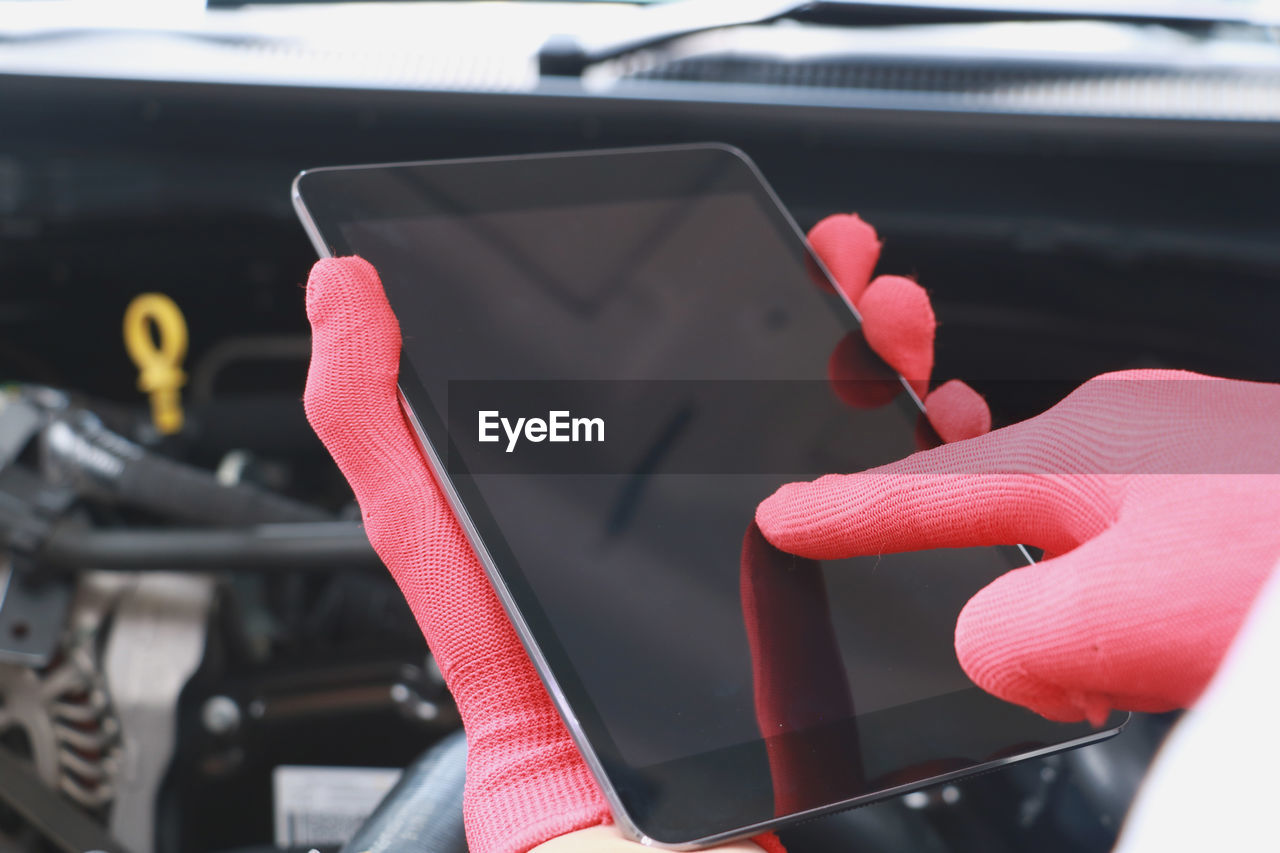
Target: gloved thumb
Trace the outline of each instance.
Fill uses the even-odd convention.
[[[389,567],[406,565],[421,557],[418,550],[444,547],[461,538],[451,513],[434,484],[401,409],[397,390],[401,342],[399,327],[373,266],[357,256],[320,260],[313,268],[307,285],[306,306],[312,329],[312,355],[304,398],[307,418],[350,484],[360,506],[369,540]],[[416,530],[451,531],[441,542],[411,535]]]
[[[398,323],[385,297],[377,274],[372,265],[358,257],[322,259],[314,265],[307,284],[306,309],[312,328],[312,355],[303,402],[311,424],[359,495],[363,483],[377,479],[376,472],[363,470],[378,461],[364,449],[369,446],[395,445],[412,448],[398,403],[397,386],[401,338]]]
[[[1151,561],[1147,542],[1117,525],[1064,555],[1009,572],[974,595],[961,612],[956,625],[955,646],[961,667],[976,684],[1000,698],[1029,708],[1052,720],[1068,722],[1084,719],[1099,727],[1113,709],[1156,712],[1189,706],[1212,675],[1219,655],[1205,654],[1206,647],[1222,636],[1232,636],[1217,624],[1223,617],[1192,597],[1170,596],[1165,561]]]

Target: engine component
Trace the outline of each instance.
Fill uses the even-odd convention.
[[[10,752],[29,759],[41,781],[89,811],[99,811],[111,801],[114,792],[112,780],[117,762],[119,725],[110,712],[109,703],[93,665],[83,646],[68,651],[58,664],[43,674],[21,665],[0,664],[0,693],[5,703],[0,709],[0,732]]]
[[[342,848],[341,853],[466,853],[462,803],[467,751],[465,733],[459,730],[441,740],[406,769],[400,779],[357,833]]]
[[[140,528],[99,530],[67,525],[54,526],[37,554],[43,568],[51,571],[93,568],[129,571],[183,570],[188,571],[219,571],[231,566],[241,571],[332,571],[355,570],[381,575],[386,571],[370,544],[360,523],[335,521],[288,524],[272,524],[230,529],[187,528]]]
[[[184,316],[175,302],[162,293],[146,293],[135,297],[126,310],[123,323],[124,342],[130,356],[139,370],[138,388],[150,396],[153,424],[157,431],[166,435],[179,432],[183,426],[184,416],[179,392],[186,379],[181,367],[187,351],[188,331]]]
[[[41,668],[14,662],[0,663],[0,739],[13,758],[29,760],[37,778],[50,790],[56,791],[94,817],[103,818],[115,795],[115,775],[119,766],[120,724],[114,713],[97,655],[101,633],[125,579],[120,576],[93,574],[80,579],[68,620],[56,627],[60,641],[49,665]]]
[[[0,661],[10,662],[31,666],[42,666],[47,664],[55,652],[70,603],[72,585],[66,581],[33,578],[14,571],[12,559],[0,561]]]
[[[209,614],[213,602],[214,582],[206,576],[157,573],[138,577],[120,599],[103,656],[103,672],[121,726],[122,758],[109,824],[118,837],[138,853],[151,853],[155,849],[156,805],[161,783],[175,751],[176,713],[179,695],[204,658]]]
[[[157,797],[174,753],[178,696],[204,658],[214,583],[204,575],[161,573],[140,575],[97,572],[82,575],[60,647],[50,667],[40,670],[14,663],[0,664],[0,734],[16,758],[29,758],[38,780],[102,823],[131,850],[147,853],[155,849]]]
[[[229,525],[280,522],[322,521],[331,517],[320,509],[271,493],[246,482],[225,486],[209,472],[159,456],[107,429],[95,415],[81,409],[58,414],[40,434],[42,468],[53,482],[74,489],[78,494],[110,504],[123,503],[143,508],[169,519]]]
[[[8,754],[0,750],[0,799],[38,831],[48,843],[63,853],[83,853],[90,850],[102,853],[126,853],[126,848],[90,819],[41,785],[30,769]]]

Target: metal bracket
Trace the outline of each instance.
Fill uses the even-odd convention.
[[[10,662],[32,667],[42,667],[48,663],[56,651],[61,632],[66,621],[72,595],[72,585],[60,579],[37,579],[14,570],[10,560],[0,566],[0,662]]]

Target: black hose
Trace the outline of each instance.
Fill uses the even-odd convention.
[[[41,569],[56,571],[95,569],[126,571],[266,571],[270,572],[359,570],[383,573],[383,564],[373,550],[360,522],[330,522],[257,525],[238,529],[177,528],[98,530],[74,526],[65,522],[54,527],[33,559]]]
[[[408,767],[399,781],[385,797],[371,816],[342,849],[340,853],[467,853],[463,819],[463,793],[466,763],[466,740],[463,731],[459,730],[445,737]]]
[[[46,427],[41,434],[41,455],[44,468],[61,484],[71,486],[82,496],[138,507],[167,519],[202,524],[233,526],[272,522],[324,521],[333,517],[317,507],[296,501],[247,483],[224,485],[207,471],[154,454],[106,428],[94,414],[81,410],[66,414]]]

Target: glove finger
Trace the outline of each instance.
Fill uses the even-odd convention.
[[[313,352],[304,400],[308,418],[355,491],[371,543],[392,572],[412,610],[456,700],[470,743],[463,810],[471,850],[529,849],[550,837],[610,820],[606,804],[523,649],[482,568],[430,472],[399,404],[397,386],[401,340],[398,326],[373,267],[359,258],[338,258],[316,264],[307,287],[307,312],[313,328]]]
[[[879,276],[867,287],[858,304],[864,335],[871,348],[887,363],[903,376],[922,399],[927,392],[933,367],[936,320],[927,292],[916,282],[900,276]]]
[[[421,565],[450,575],[451,594],[476,609],[475,620],[492,623],[505,640],[510,628],[465,537],[431,475],[398,402],[397,383],[401,340],[398,326],[373,267],[358,257],[324,259],[314,266],[307,287],[307,311],[313,330],[313,350],[304,399],[307,418],[354,490],[370,541],[395,576],[444,667],[448,667],[448,648],[436,648],[425,614],[432,608],[429,573],[404,569]]]
[[[1209,662],[1204,652],[1207,619],[1193,601],[1172,600],[1165,561],[1151,559],[1146,543],[1135,547],[1133,533],[1120,524],[1066,554],[1005,574],[974,595],[957,620],[955,644],[961,666],[973,681],[988,692],[1060,722],[1087,720],[1100,726],[1113,709],[1156,712],[1188,706],[1211,677],[1218,657]]]
[[[949,443],[969,439],[988,433],[991,428],[991,414],[985,400],[978,392],[962,381],[953,379],[936,388],[923,399],[929,422],[942,441]]]
[[[878,260],[882,245],[874,229],[855,214],[836,214],[824,218],[811,229],[808,235],[810,245],[831,274],[839,288],[854,305],[858,306]]]
[[[412,485],[425,489],[426,509],[431,510],[440,502],[440,495],[425,471],[425,462],[399,404],[397,388],[401,340],[399,328],[374,267],[357,256],[320,260],[313,268],[307,285],[306,306],[312,329],[312,355],[303,402],[310,423],[350,483],[366,518],[366,527],[372,539],[383,524],[379,506]]]
[[[1067,551],[1106,528],[1115,513],[1090,475],[1062,475],[1046,471],[1045,457],[1057,458],[1037,443],[1034,422],[1024,422],[983,436],[915,454],[897,462],[855,474],[825,476],[814,481],[784,485],[759,505],[755,518],[767,540],[780,549],[811,559],[839,559],[853,556],[924,549],[1025,543],[1056,552]]]
[[[312,267],[306,290],[306,310],[312,329],[312,356],[303,399],[309,421],[355,490],[366,490],[368,485],[394,483],[385,478],[389,468],[400,468],[409,448],[418,453],[400,410],[397,391],[401,338],[398,323],[387,301],[375,269],[359,257],[322,259]],[[371,446],[378,447],[379,453],[368,452]]]

